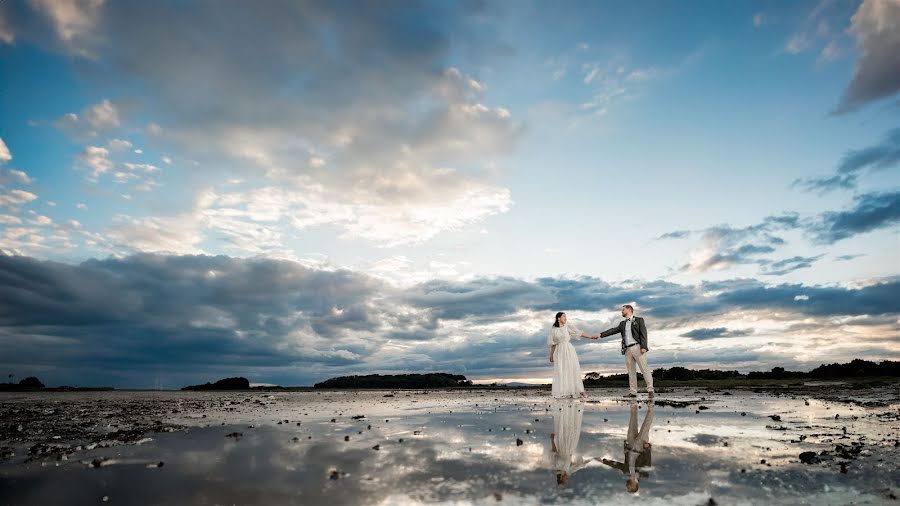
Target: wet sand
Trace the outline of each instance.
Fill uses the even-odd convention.
[[[0,505],[97,504],[418,504],[422,503],[485,504],[620,504],[626,501],[660,504],[896,504],[900,489],[900,395],[896,385],[873,389],[850,390],[838,385],[819,385],[782,391],[670,389],[649,405],[645,396],[635,403],[622,399],[623,389],[590,389],[588,401],[573,406],[550,399],[547,391],[524,390],[244,392],[61,392],[0,394]],[[554,453],[550,434],[564,430],[578,441],[573,453],[563,458],[574,463],[566,485],[557,485],[560,448]],[[628,424],[641,428],[652,410],[647,432],[651,451],[639,454],[634,469],[628,469]],[[579,423],[560,428],[562,409],[577,409]],[[624,484],[633,470],[641,487],[633,496]]]

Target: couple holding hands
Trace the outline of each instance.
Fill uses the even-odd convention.
[[[634,316],[634,308],[630,305],[622,305],[623,320],[616,326],[597,335],[588,335],[567,322],[567,315],[563,312],[558,312],[548,336],[548,344],[550,348],[550,361],[554,367],[552,386],[552,396],[556,398],[585,396],[580,365],[575,349],[569,339],[578,337],[592,339],[596,339],[618,334],[621,338],[621,351],[624,356],[629,378],[629,392],[626,397],[637,398],[636,366],[640,368],[641,373],[646,383],[649,397],[654,397],[652,373],[647,363],[646,354],[648,350],[646,325],[643,318]]]

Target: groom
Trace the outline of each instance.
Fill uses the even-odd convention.
[[[652,373],[647,363],[645,355],[648,351],[647,332],[643,318],[633,316],[634,311],[632,305],[622,305],[622,315],[625,319],[618,326],[605,331],[600,334],[600,338],[620,333],[621,339],[622,353],[625,357],[626,366],[629,377],[629,393],[626,397],[637,397],[637,384],[635,366],[637,364],[646,383],[649,398],[654,397]]]

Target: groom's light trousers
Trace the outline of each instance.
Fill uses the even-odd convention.
[[[637,394],[636,364],[640,369],[641,373],[646,383],[648,392],[654,391],[652,375],[652,372],[648,365],[645,354],[641,354],[640,345],[634,345],[625,349],[625,360],[629,381],[629,390],[631,394]]]

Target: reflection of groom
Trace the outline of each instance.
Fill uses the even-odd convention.
[[[637,402],[632,402],[627,436],[624,445],[624,463],[606,459],[600,460],[605,464],[622,471],[626,476],[626,487],[629,492],[636,493],[639,488],[639,478],[648,476],[647,472],[639,472],[638,469],[651,466],[651,444],[649,440],[649,433],[653,423],[654,415],[654,405],[650,403],[639,432],[637,426]]]
[[[600,334],[600,338],[616,334],[621,334],[621,351],[624,356],[629,378],[629,393],[626,397],[637,397],[637,385],[635,365],[639,367],[647,387],[649,398],[654,396],[652,372],[649,368],[645,355],[648,351],[647,332],[644,319],[633,315],[634,311],[632,305],[623,305],[622,310],[622,315],[625,319],[618,326],[605,331]]]

